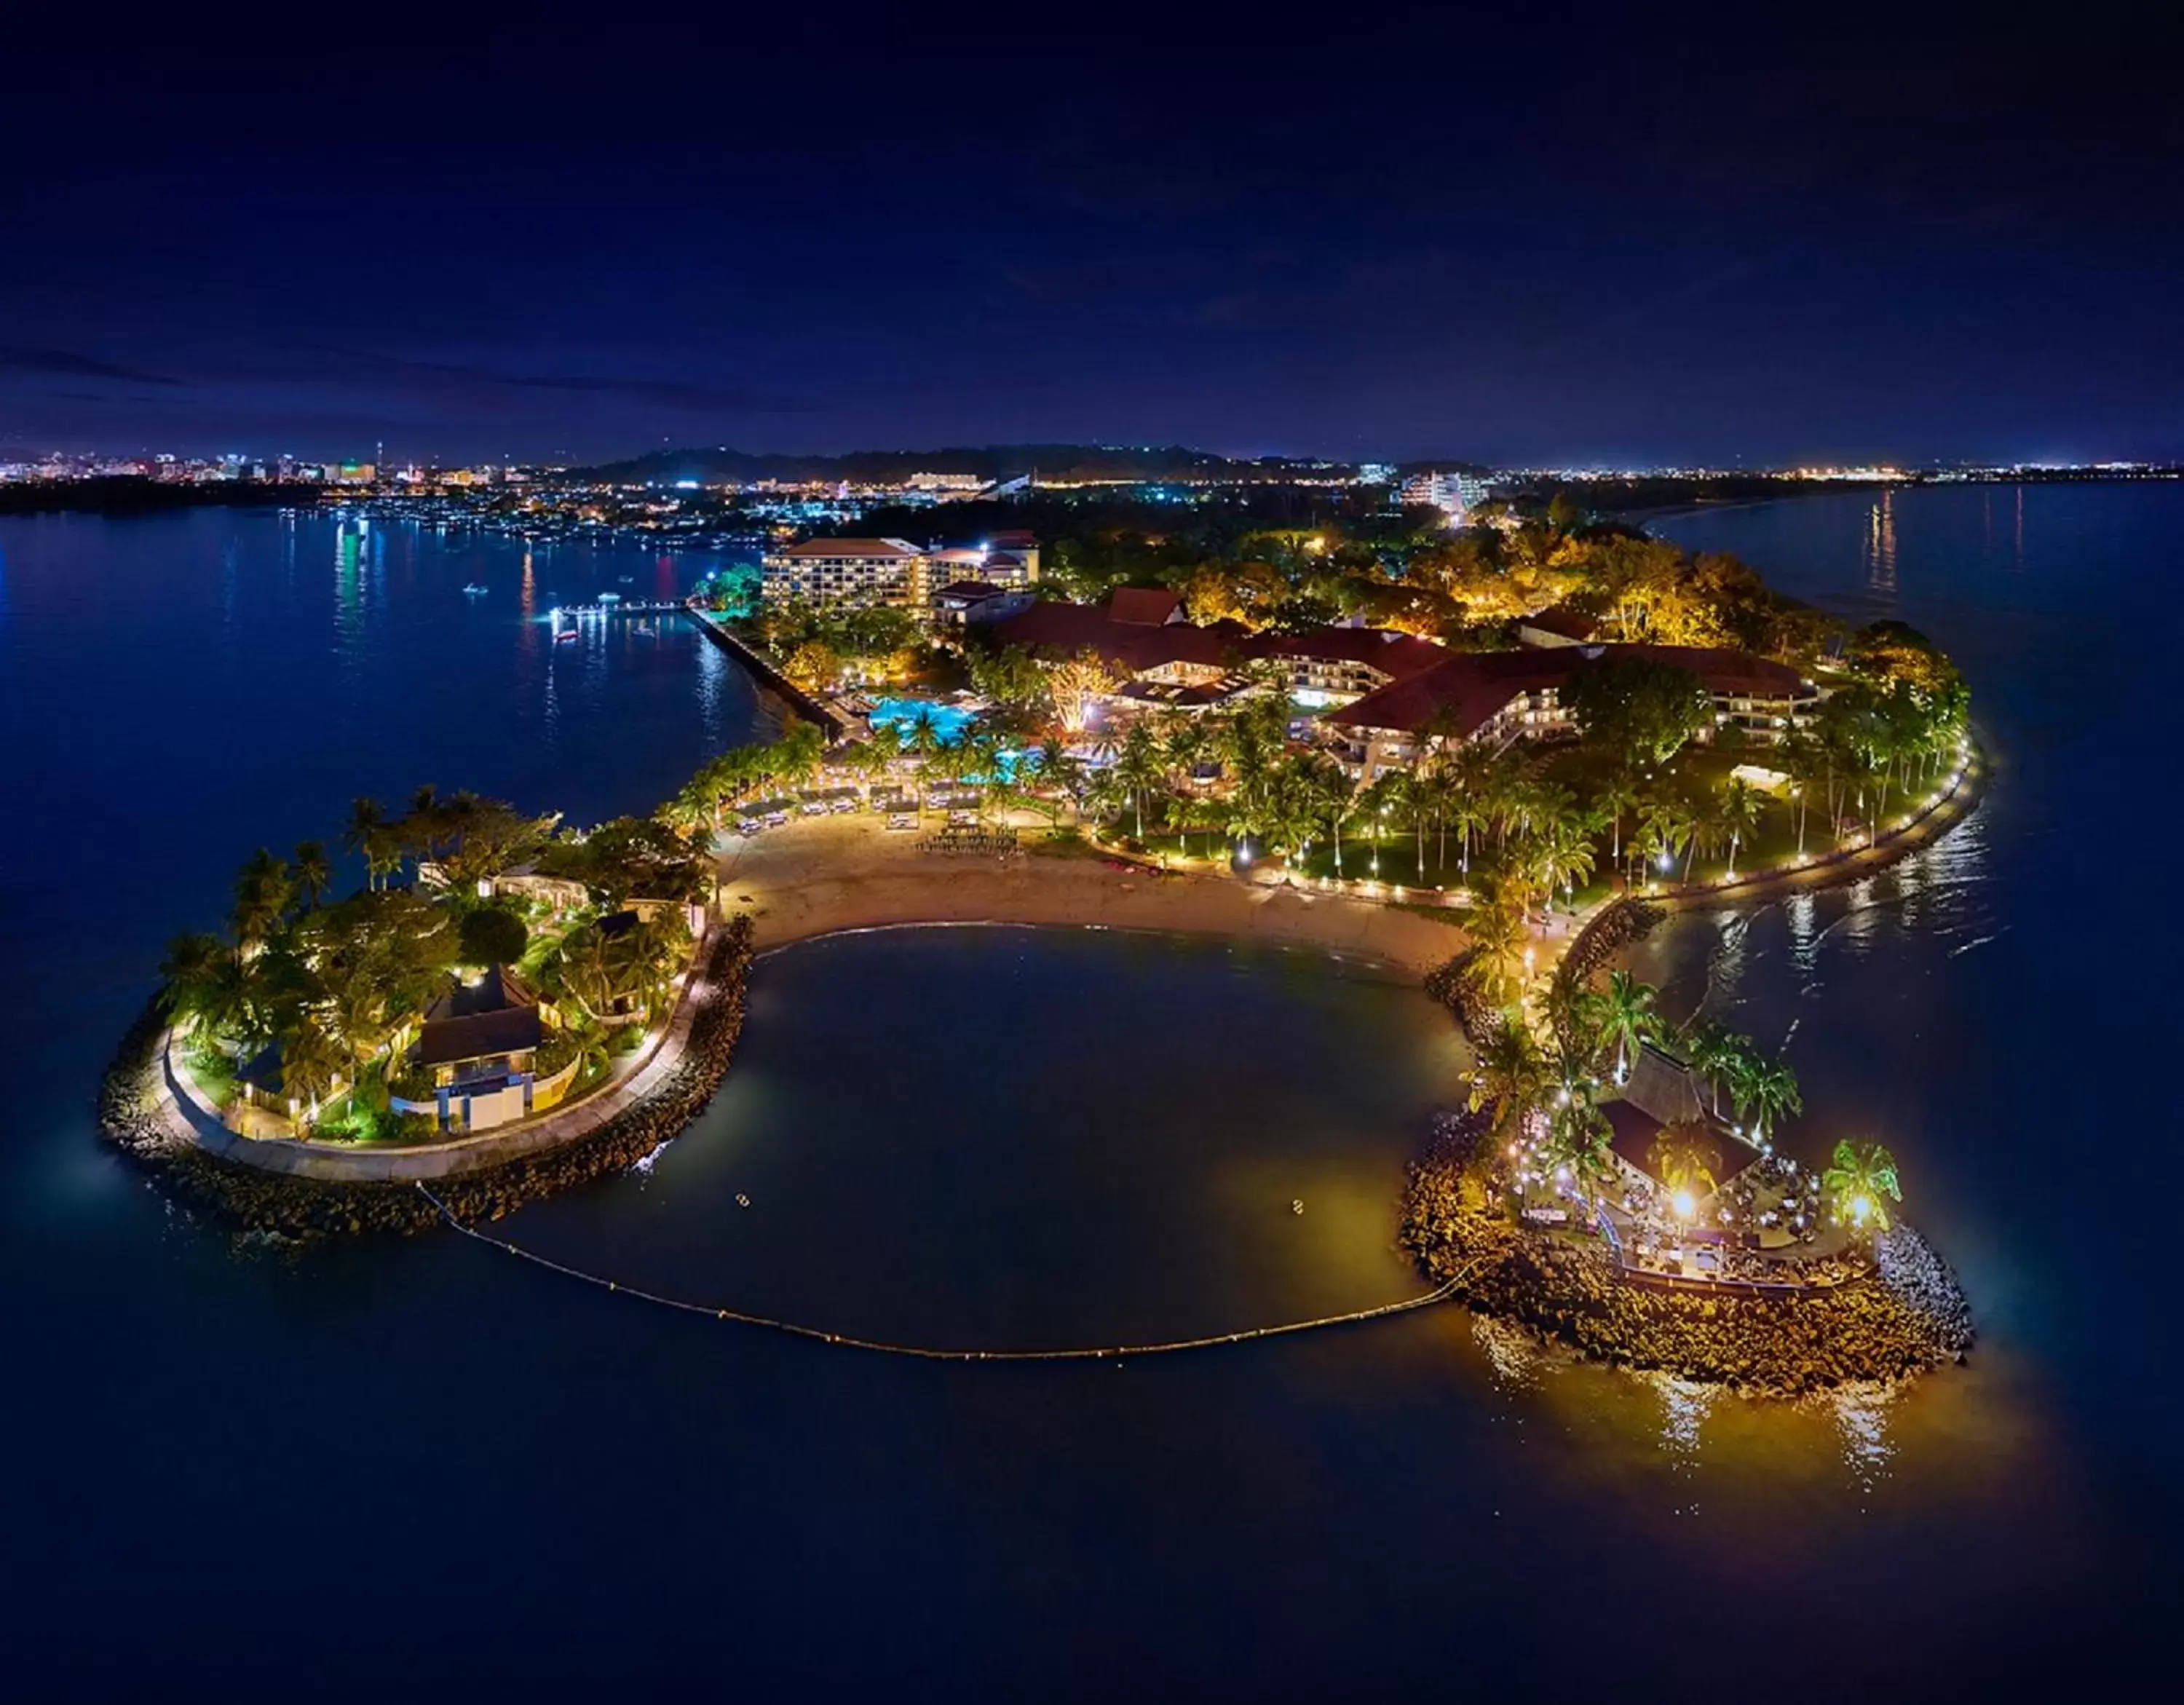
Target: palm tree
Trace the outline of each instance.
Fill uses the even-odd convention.
[[[1708,1084],[1713,1115],[1719,1118],[1722,1089],[1736,1085],[1743,1080],[1758,1058],[1750,1039],[1711,1023],[1695,1024],[1687,1035],[1685,1049],[1691,1070]]]
[[[315,909],[331,879],[332,873],[326,847],[318,840],[307,840],[298,844],[295,850],[292,866],[296,887],[300,889],[307,909]]]
[[[1737,1078],[1739,1114],[1748,1106],[1752,1111],[1753,1134],[1761,1150],[1771,1149],[1771,1134],[1780,1117],[1802,1112],[1802,1095],[1794,1072],[1781,1060],[1753,1059],[1746,1065]]]
[[[1759,819],[1760,797],[1756,790],[1733,776],[1724,785],[1717,797],[1714,808],[1714,827],[1728,849],[1727,880],[1735,881],[1735,859],[1740,844],[1749,836]]]
[[[1836,1145],[1831,1164],[1823,1174],[1822,1184],[1832,1199],[1835,1218],[1848,1221],[1854,1229],[1869,1233],[1888,1230],[1892,1223],[1886,1202],[1902,1201],[1896,1162],[1889,1150],[1875,1141],[1856,1145],[1847,1139]]]
[[[1644,1041],[1658,1039],[1663,1027],[1657,1007],[1658,989],[1636,978],[1629,970],[1612,970],[1596,1011],[1598,1022],[1597,1037],[1602,1050],[1612,1040],[1616,1049],[1615,1081],[1619,1084],[1626,1080],[1628,1056]]]
[[[1695,837],[1694,819],[1687,808],[1672,796],[1664,796],[1650,802],[1641,821],[1638,839],[1649,861],[1657,862],[1663,871],[1670,866],[1678,850],[1689,844]]]
[[[1158,786],[1161,780],[1160,748],[1147,724],[1141,721],[1132,725],[1123,740],[1114,766],[1120,783],[1126,790],[1134,809],[1135,839],[1142,842],[1144,836],[1144,801],[1146,792]]]
[[[1558,814],[1541,820],[1529,833],[1529,846],[1524,864],[1532,879],[1548,896],[1560,888],[1568,898],[1576,884],[1591,878],[1596,858],[1591,839],[1576,818]]]
[[[381,872],[381,861],[385,850],[387,822],[383,809],[376,800],[360,795],[353,801],[348,825],[343,835],[343,846],[363,859],[367,871],[367,888],[376,888]]]
[[[1059,737],[1050,734],[1042,743],[1038,753],[1037,772],[1042,785],[1056,788],[1071,808],[1072,818],[1081,825],[1085,774],[1084,764],[1070,753]]]
[[[237,878],[232,921],[237,940],[247,949],[264,944],[285,917],[292,894],[288,867],[262,847],[244,864]]]
[[[1606,1117],[1590,1098],[1562,1090],[1549,1116],[1546,1160],[1559,1170],[1568,1169],[1571,1184],[1580,1196],[1588,1196],[1613,1173],[1609,1145],[1613,1131]]]
[[[162,1000],[170,1018],[188,1021],[200,1028],[210,1028],[209,1017],[220,1003],[224,972],[235,957],[220,939],[209,933],[184,933],[171,939],[159,969],[164,982]]]
[[[315,1118],[319,1101],[332,1090],[350,1056],[316,1015],[306,1014],[281,1039],[281,1067],[283,1094],[299,1105],[299,1117]]]
[[[1627,772],[1618,771],[1596,794],[1596,806],[1607,816],[1612,833],[1611,861],[1619,869],[1622,864],[1623,849],[1621,822],[1623,816],[1636,805],[1638,799],[1635,785]]]
[[[1546,1060],[1527,1027],[1513,1022],[1496,1028],[1479,1049],[1470,1106],[1474,1112],[1490,1103],[1495,1111],[1490,1133],[1497,1142],[1516,1139],[1522,1133],[1526,1116],[1543,1104],[1550,1084]]]
[[[1466,970],[1475,985],[1496,1005],[1507,1004],[1522,991],[1517,968],[1521,965],[1528,939],[1524,905],[1513,885],[1498,883],[1486,903],[1472,907],[1464,927],[1474,946]]]

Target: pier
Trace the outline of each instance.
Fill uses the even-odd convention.
[[[844,738],[849,725],[843,716],[787,678],[770,656],[739,639],[727,625],[694,605],[676,606],[696,621],[704,633],[788,704],[794,713],[821,727],[830,745]]]

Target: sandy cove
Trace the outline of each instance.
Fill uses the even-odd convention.
[[[752,914],[759,952],[834,932],[889,925],[978,922],[1144,930],[1256,941],[1268,945],[1326,950],[1414,983],[1461,950],[1466,939],[1458,924],[1414,911],[1227,875],[1121,869],[1095,856],[1020,852],[1008,858],[919,852],[915,834],[888,832],[872,816],[799,819],[749,841],[731,841],[720,860],[723,910]],[[1042,819],[1025,817],[1018,824],[1027,842],[1045,833]]]

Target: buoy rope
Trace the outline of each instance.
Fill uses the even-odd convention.
[[[1444,1283],[1421,1295],[1385,1304],[1342,1313],[1190,1339],[1148,1344],[1050,1349],[963,1349],[911,1345],[866,1338],[734,1309],[666,1295],[575,1268],[485,1233],[463,1221],[421,1180],[415,1184],[449,1227],[477,1242],[609,1292],[720,1322],[762,1329],[833,1346],[919,1359],[954,1362],[1050,1362],[1106,1360],[1167,1354],[1228,1346],[1382,1318],[1414,1311],[1449,1299],[1485,1257],[1479,1257]]]

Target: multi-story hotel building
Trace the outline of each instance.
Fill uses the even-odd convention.
[[[770,604],[800,600],[811,603],[883,605],[922,610],[928,602],[927,554],[900,538],[826,538],[811,539],[766,554],[762,565],[762,596]]]

